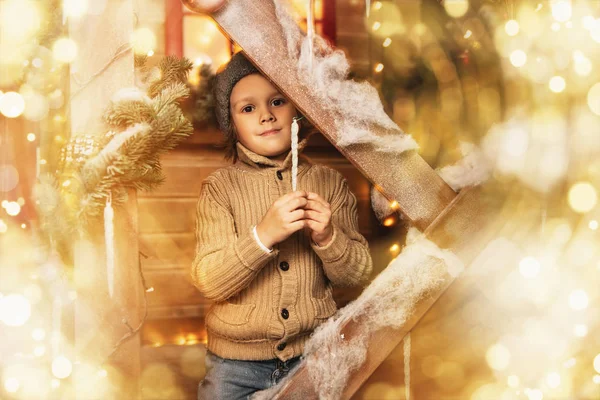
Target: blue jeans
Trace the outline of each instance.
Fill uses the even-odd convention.
[[[207,372],[205,378],[200,382],[198,390],[198,400],[246,400],[256,392],[267,389],[275,385],[283,378],[300,362],[300,356],[283,362],[278,359],[259,361],[250,361],[226,359],[217,356],[207,350],[206,359],[206,368]]]

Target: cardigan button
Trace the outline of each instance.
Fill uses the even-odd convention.
[[[283,319],[287,319],[289,318],[289,314],[288,310],[284,308],[284,309],[281,310],[281,315]]]
[[[286,343],[284,342],[282,343],[281,343],[277,346],[277,350],[279,351],[283,351],[286,347]]]
[[[282,271],[286,271],[289,270],[289,265],[286,261],[282,261],[280,264],[280,268]]]
[[[281,172],[282,171],[277,171],[277,177],[279,180],[283,180],[283,176]]]

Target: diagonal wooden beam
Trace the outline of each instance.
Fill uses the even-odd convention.
[[[510,237],[512,227],[519,226],[519,229],[526,229],[518,218],[522,217],[504,208],[505,202],[496,192],[485,193],[495,185],[490,183],[486,186],[463,190],[452,204],[436,219],[425,233],[429,239],[436,243],[439,247],[450,250],[468,267],[485,247],[492,240],[502,231]],[[455,279],[447,275],[440,288],[425,299],[417,303],[414,312],[401,329],[383,328],[374,333],[368,338],[367,356],[365,361],[358,370],[351,373],[341,399],[350,399],[376,369],[389,355],[444,293]],[[308,371],[303,363],[292,378],[273,399],[295,399],[302,400],[319,398],[309,378]],[[340,331],[348,342],[363,332],[363,317],[347,321]],[[318,353],[309,357],[319,357]]]
[[[248,57],[297,107],[319,130],[358,170],[389,197],[397,201],[400,209],[413,225],[423,232],[457,195],[414,150],[399,154],[391,152],[375,152],[371,144],[357,144],[346,147],[336,146],[338,135],[334,122],[343,117],[329,110],[328,104],[301,84],[297,76],[295,62],[288,57],[287,45],[282,29],[276,18],[274,3],[270,0],[230,0],[212,16],[226,34],[235,42],[240,45]],[[372,125],[371,132],[379,136],[403,134],[400,129],[390,131],[379,125]]]

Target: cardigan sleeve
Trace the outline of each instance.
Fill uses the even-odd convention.
[[[336,170],[337,178],[335,189],[330,205],[332,212],[331,221],[333,229],[333,236],[330,242],[322,247],[311,241],[311,246],[321,260],[326,275],[333,285],[342,286],[354,286],[366,283],[372,271],[372,260],[369,250],[368,242],[358,231],[357,199],[349,189],[347,182]]]
[[[279,250],[275,249],[269,253],[265,252],[259,245],[255,239],[251,227],[242,227],[237,233],[233,217],[228,209],[224,198],[210,181],[204,181],[197,206],[196,231],[196,237],[197,243],[195,256],[192,266],[192,280],[194,284],[206,298],[216,301],[223,301],[238,293],[248,285],[268,262],[277,256]]]

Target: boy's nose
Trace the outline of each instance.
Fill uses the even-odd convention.
[[[275,119],[275,118],[272,114],[268,113],[268,114],[263,115],[261,119],[261,123],[270,122],[274,121]]]

